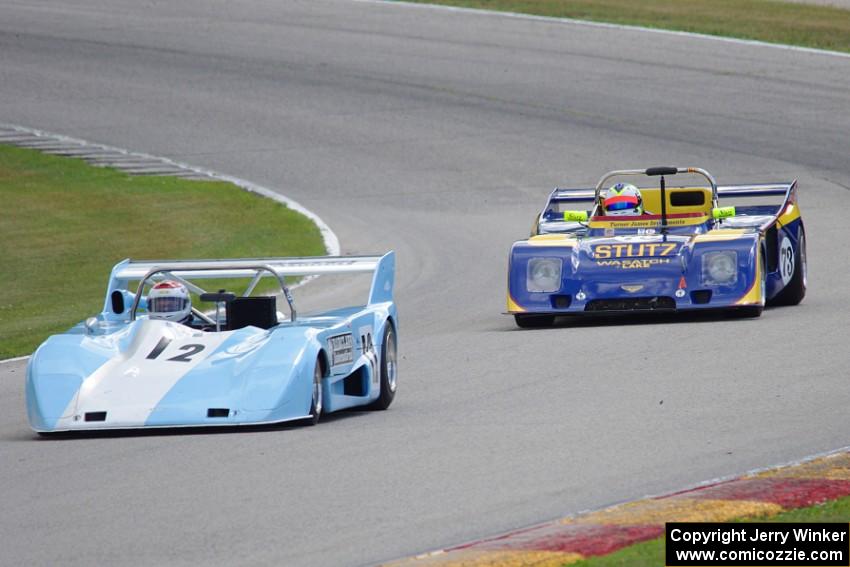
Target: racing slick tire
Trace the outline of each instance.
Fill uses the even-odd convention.
[[[397,349],[396,334],[392,322],[388,320],[384,327],[381,351],[381,357],[379,369],[380,375],[380,393],[378,398],[365,408],[371,410],[385,410],[389,407],[393,400],[397,389]]]
[[[771,300],[770,304],[780,306],[789,306],[799,304],[805,298],[807,283],[807,268],[806,249],[805,232],[801,225],[798,237],[797,258],[791,280],[785,288]]]
[[[540,328],[549,327],[554,323],[555,315],[541,315],[519,314],[514,315],[516,324],[521,328]]]
[[[311,390],[311,403],[309,416],[305,421],[307,425],[316,425],[319,421],[323,407],[323,403],[322,380],[324,373],[322,366],[321,360],[317,358],[314,369],[313,378],[313,382]]]

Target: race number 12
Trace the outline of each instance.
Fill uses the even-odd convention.
[[[193,356],[199,353],[205,349],[205,346],[201,344],[187,344],[179,347],[179,350],[186,352],[164,360],[166,361],[183,362],[191,362]],[[146,357],[146,359],[153,360],[157,359],[173,340],[164,336]]]

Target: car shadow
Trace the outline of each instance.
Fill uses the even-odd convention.
[[[73,431],[42,433],[31,432],[29,436],[15,436],[14,441],[34,440],[45,441],[53,441],[77,439],[96,439],[146,437],[158,437],[204,435],[228,435],[297,430],[311,431],[315,428],[338,421],[353,419],[375,413],[361,408],[350,408],[322,416],[317,426],[311,426],[304,420],[284,422],[276,424],[201,426],[179,427],[159,427],[147,429],[128,429]]]
[[[758,319],[751,317],[744,317],[733,311],[711,310],[703,311],[671,312],[640,312],[634,313],[588,314],[557,316],[552,325],[535,328],[521,328],[515,326],[504,330],[521,332],[528,331],[544,331],[548,329],[559,328],[614,327],[698,323],[711,323],[734,320],[744,322]]]

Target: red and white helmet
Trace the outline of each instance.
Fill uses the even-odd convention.
[[[151,289],[147,297],[147,308],[150,319],[166,320],[176,322],[183,322],[191,317],[191,298],[185,285],[175,281],[167,280],[155,284]]]

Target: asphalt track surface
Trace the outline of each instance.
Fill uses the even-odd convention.
[[[137,2],[128,0],[22,1],[0,2],[0,120],[180,160],[275,187],[318,213],[337,231],[345,253],[398,251],[401,377],[396,403],[384,413],[355,412],[329,418],[317,427],[290,427],[220,433],[168,434],[41,440],[27,427],[23,401],[23,363],[0,365],[0,564],[201,564],[360,565],[394,558],[647,494],[666,492],[710,479],[850,445],[847,332],[850,175],[850,59],[641,32],[338,0]],[[799,179],[809,244],[810,294],[799,308],[768,309],[760,320],[695,319],[560,325],[545,331],[519,331],[503,311],[506,256],[511,241],[523,237],[552,185],[591,185],[607,169],[661,164],[694,165],[710,169],[722,183]],[[306,305],[328,297],[348,301],[348,290],[321,279],[301,290]],[[227,238],[209,225],[198,230],[211,238]]]

